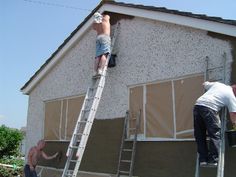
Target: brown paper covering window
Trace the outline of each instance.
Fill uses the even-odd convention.
[[[143,134],[144,132],[144,128],[143,111],[143,86],[136,86],[138,87],[131,88],[130,91],[129,103],[130,105],[130,110],[129,114],[131,119],[129,123],[129,127],[132,128],[136,127],[135,126],[135,120],[132,120],[132,118],[137,118],[138,114],[141,108],[141,115],[140,126],[140,130],[138,132],[139,134]],[[130,131],[132,132],[129,132],[130,135],[134,134],[134,132]]]
[[[61,117],[60,132],[60,139],[64,140],[65,138],[66,125],[66,121],[67,115],[66,116],[67,110],[66,111],[67,107],[67,100],[63,100],[62,102],[63,104],[62,109],[62,113],[61,111],[62,115]]]
[[[82,109],[83,102],[85,97],[83,95],[82,97],[78,97],[74,98],[68,100],[68,105],[67,122],[67,126],[66,139],[70,140],[72,135],[78,118],[80,113],[81,107]]]
[[[44,136],[45,140],[70,140],[81,109],[84,100],[84,96],[80,97],[73,98],[53,101],[52,101],[45,103],[45,113],[44,132]]]
[[[201,95],[202,95],[204,90],[203,89],[202,84],[204,80],[203,74],[199,76],[195,76],[188,78],[178,80],[174,81],[175,94],[175,98],[176,118],[176,131],[177,133],[183,131],[192,130],[193,128],[193,107],[197,98]],[[177,135],[177,138],[193,138],[193,133],[185,133]]]
[[[149,137],[169,138],[173,138],[174,136],[174,131],[173,133],[174,128],[173,121],[173,115],[172,94],[172,87],[171,82],[165,82],[163,83],[147,85],[147,89],[146,94],[147,94],[146,113],[146,122],[147,126],[146,131],[146,136]]]
[[[54,102],[49,102],[45,103],[45,114],[44,131],[44,139],[47,140],[59,140],[60,138],[60,131],[59,133],[60,127],[61,111],[62,101],[52,101]]]

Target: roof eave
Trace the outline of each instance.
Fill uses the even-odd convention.
[[[43,64],[46,66],[41,67],[35,74],[20,90],[23,94],[28,95],[31,91],[42,79],[56,64],[62,57],[66,51],[70,49],[90,27],[92,25],[93,21],[91,17],[95,10],[96,11],[100,11],[101,13],[104,12],[103,7],[101,7],[102,4],[100,3],[87,17],[79,26],[76,30],[72,32],[72,33],[68,38],[70,39],[66,39],[62,45],[57,49],[48,60],[49,61]]]
[[[201,19],[182,15],[169,13],[139,8],[137,8],[130,6],[126,7],[125,5],[120,5],[116,3],[107,3],[99,5],[90,13],[85,21],[83,21],[81,27],[77,30],[73,34],[65,44],[59,49],[55,53],[50,59],[50,61],[40,70],[39,70],[37,74],[24,85],[21,89],[21,93],[28,95],[32,90],[40,81],[55,65],[62,57],[67,50],[71,48],[90,27],[93,23],[92,16],[93,12],[98,10],[101,12],[107,11],[115,13],[123,14],[128,15],[155,20],[176,24],[194,28],[209,31],[236,37],[236,26],[228,24],[212,21],[205,19]]]
[[[105,4],[106,8],[110,11],[115,13],[119,13],[133,16],[145,18],[176,24],[203,30],[210,31],[235,37],[236,37],[236,26],[215,21],[204,19],[195,18],[193,17],[170,13],[165,12],[153,11],[145,9],[128,7],[122,6],[115,6],[111,4]]]

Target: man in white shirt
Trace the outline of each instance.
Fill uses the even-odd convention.
[[[218,157],[220,145],[220,134],[221,126],[220,119],[218,113],[223,107],[227,107],[229,111],[231,121],[234,128],[236,128],[236,85],[229,86],[218,82],[207,82],[209,81],[203,83],[204,88],[207,90],[202,96],[198,98],[195,104],[193,112],[194,116],[194,135],[196,140],[198,153],[199,153],[199,160],[201,166],[206,165],[211,165],[216,166],[218,161]],[[206,130],[209,137],[209,150],[208,148],[206,140]]]

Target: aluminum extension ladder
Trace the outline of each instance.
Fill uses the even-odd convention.
[[[221,139],[220,146],[218,163],[217,168],[216,177],[224,177],[224,173],[225,155],[225,139],[226,121],[226,108],[223,108],[221,111],[220,115],[221,121]],[[209,68],[209,59],[210,58],[206,57],[206,63],[205,76],[204,80],[215,81],[225,83],[226,79],[226,55],[224,52],[223,57],[223,65],[218,67],[213,68]],[[195,177],[199,177],[200,175],[200,168],[203,168],[210,167],[212,166],[207,166],[201,167],[199,163],[199,155],[197,152],[196,168],[195,173]],[[221,77],[223,77],[219,79],[215,78],[210,78],[210,73],[215,71],[222,71]]]
[[[105,80],[107,69],[108,63],[110,59],[111,55],[111,52],[107,57],[107,59],[104,68],[100,77],[94,77],[93,76],[91,85],[87,90],[87,92],[77,121],[71,140],[66,154],[67,158],[67,159],[63,172],[62,177],[76,177],[78,172],[86,146],[90,133],[97,110],[102,94],[105,84]],[[119,26],[119,22],[117,24],[114,31],[112,40],[111,45],[111,50],[112,52],[114,46],[118,31]]]
[[[119,160],[118,164],[117,177],[119,177],[122,175],[126,175],[130,177],[132,177],[133,174],[134,162],[136,150],[137,136],[140,125],[141,114],[141,110],[140,109],[136,118],[131,118],[127,110],[126,114],[123,131],[122,140],[120,150]],[[132,147],[126,147],[125,144],[126,144],[127,132],[130,132],[131,130],[134,134],[131,143],[132,143]],[[130,122],[134,122],[135,127],[132,127],[128,126],[129,121]]]

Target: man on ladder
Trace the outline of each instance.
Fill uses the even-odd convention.
[[[76,177],[78,172],[87,143],[90,133],[95,117],[105,84],[105,80],[107,70],[108,62],[111,56],[111,52],[113,48],[118,31],[119,23],[117,23],[115,30],[114,29],[112,40],[110,38],[110,17],[107,15],[102,15],[99,13],[94,13],[94,21],[93,28],[97,31],[96,50],[96,56],[95,69],[97,73],[92,79],[91,85],[88,87],[86,95],[79,115],[75,126],[74,131],[69,144],[66,155],[67,159],[63,172],[62,177]]]
[[[110,16],[105,14],[103,15],[98,12],[97,11],[94,15],[94,18],[93,29],[96,30],[97,34],[96,43],[96,51],[94,68],[95,72],[94,77],[99,76],[101,75],[107,59],[107,55],[111,52],[111,47],[110,28]]]
[[[203,83],[204,88],[207,90],[201,97],[197,99],[193,112],[194,116],[194,135],[196,140],[197,146],[197,150],[199,154],[199,162],[200,166],[217,166],[218,161],[220,144],[221,138],[220,131],[221,133],[221,125],[219,117],[217,116],[219,111],[226,106],[229,111],[230,119],[233,125],[233,128],[236,128],[236,85],[228,86],[222,83],[216,82],[207,82],[209,81]],[[209,140],[209,150],[206,141],[206,131],[208,132]]]

